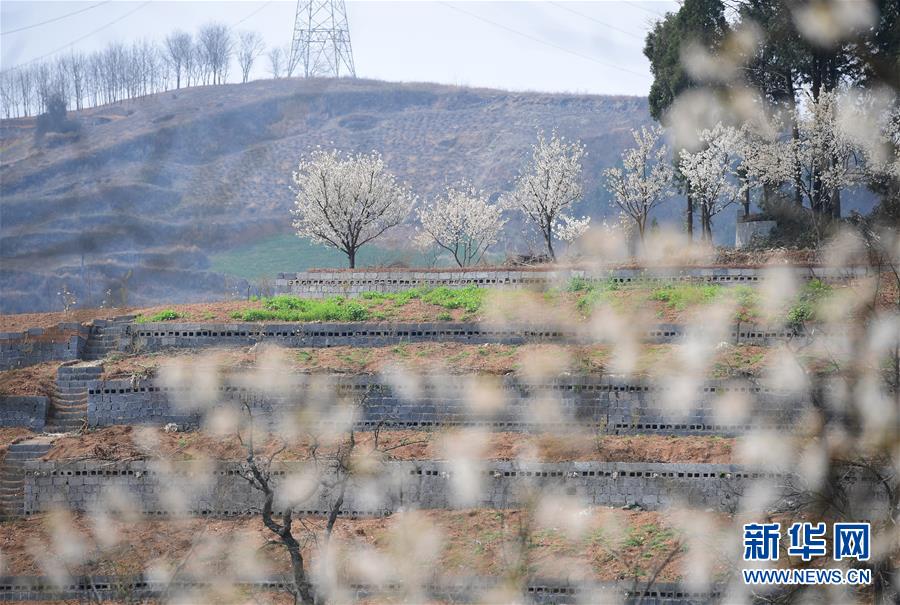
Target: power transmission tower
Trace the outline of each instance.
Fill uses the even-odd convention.
[[[298,67],[304,77],[356,77],[344,0],[298,0],[288,70],[291,75]]]

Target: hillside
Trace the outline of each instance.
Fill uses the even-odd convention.
[[[81,305],[193,301],[245,296],[247,283],[218,271],[248,276],[303,269],[307,255],[322,263],[319,249],[313,256],[300,240],[287,256],[277,256],[289,232],[290,172],[303,152],[317,145],[335,146],[348,151],[381,150],[391,171],[410,183],[420,198],[435,194],[447,183],[468,179],[493,194],[505,189],[527,157],[537,130],[557,129],[565,136],[581,138],[589,149],[585,170],[587,196],[581,211],[598,217],[610,212],[599,178],[603,168],[615,163],[633,128],[650,120],[644,98],[510,92],[428,84],[403,84],[358,80],[285,80],[170,91],[138,100],[70,113],[81,127],[76,137],[36,137],[34,119],[4,120],[0,129],[2,215],[0,219],[0,311],[11,312],[61,308],[60,289],[66,285]],[[228,260],[247,246],[261,247],[259,258],[289,258],[292,266],[230,268]],[[375,253],[370,263],[415,258],[407,253]]]

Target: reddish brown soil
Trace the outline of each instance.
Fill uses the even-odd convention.
[[[542,344],[522,345],[469,345],[458,343],[412,343],[383,347],[358,347],[302,348],[283,351],[283,363],[291,370],[318,373],[351,373],[372,374],[399,367],[421,374],[459,374],[472,373],[500,375],[522,373],[529,375],[538,365],[554,371],[554,375],[565,372],[602,374],[611,370],[609,366],[613,350],[606,345],[572,346]],[[206,365],[224,370],[253,367],[262,349],[258,347],[237,349],[210,349],[205,352],[179,351],[111,359],[104,363],[104,378],[153,377],[161,366],[172,363]],[[763,368],[770,349],[758,346],[743,345],[725,347],[715,353],[710,372],[715,377],[725,377],[737,374],[758,374]],[[633,373],[646,376],[663,365],[670,366],[678,345],[644,345],[641,350]]]
[[[61,362],[47,362],[27,367],[0,372],[0,396],[28,396],[49,395],[56,379],[56,372]]]
[[[544,435],[498,432],[480,434],[483,440],[482,458],[506,460],[520,458],[551,462],[582,461],[730,463],[735,440],[715,437],[619,436],[597,436],[582,434]],[[178,460],[204,458],[227,460],[243,459],[247,453],[236,437],[225,437],[199,432],[167,433],[160,429],[136,428],[129,426],[116,426],[57,439],[43,459],[60,461],[86,459],[119,460],[160,457]],[[446,445],[465,433],[456,432],[382,431],[379,436],[379,449],[386,458],[400,460],[445,459]],[[268,456],[286,446],[278,460],[297,460],[309,458],[310,439],[303,437],[286,444],[281,439],[257,440],[257,447],[261,454]],[[363,453],[373,451],[375,435],[370,432],[356,432],[357,452]],[[334,440],[319,439],[319,453],[325,456],[348,438],[339,434]]]
[[[217,571],[229,575],[242,560],[253,552],[268,570],[286,570],[287,560],[282,546],[260,547],[272,536],[257,517],[224,520],[188,519],[104,521],[104,527],[116,541],[104,547],[95,539],[95,527],[87,515],[53,517],[48,514],[0,525],[0,545],[8,573],[26,575],[43,573],[40,564],[34,560],[35,552],[50,558],[61,549],[60,533],[67,533],[71,545],[77,544],[90,564],[69,566],[75,573],[114,574],[139,573],[152,563],[183,564],[183,573],[203,576]],[[399,546],[435,532],[435,547],[425,550],[415,564],[425,571],[439,569],[446,575],[502,575],[509,572],[509,549],[526,519],[521,511],[465,510],[400,513],[385,519],[338,519],[334,535],[342,574],[351,575],[353,557],[363,546],[394,557],[392,566],[409,566],[408,549]],[[661,513],[594,508],[584,517],[581,532],[571,533],[537,522],[532,528],[529,546],[529,573],[538,577],[570,577],[573,572],[601,580],[626,579],[663,566],[658,581],[673,581],[681,575],[684,554],[678,553],[664,566],[668,554],[677,549],[678,535]],[[306,519],[294,524],[297,534],[309,537],[322,534],[322,519]],[[317,554],[312,540],[306,540],[305,558],[312,561]]]
[[[36,436],[33,432],[25,428],[17,427],[11,428],[0,428],[0,461],[10,446],[21,441]]]
[[[72,309],[68,313],[60,312],[13,314],[0,314],[0,331],[9,332],[22,331],[31,327],[40,327],[47,328],[65,322],[87,323],[95,319],[108,319],[113,317],[130,313],[133,309]]]

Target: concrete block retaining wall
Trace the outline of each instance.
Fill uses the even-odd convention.
[[[445,509],[477,507],[499,509],[520,508],[534,489],[547,494],[575,496],[586,505],[602,506],[638,505],[651,511],[677,503],[732,512],[748,481],[779,476],[754,474],[736,465],[573,462],[565,463],[528,463],[484,461],[475,472],[480,486],[468,501],[460,499],[452,465],[437,461],[391,462],[366,477],[352,477],[341,514],[356,517],[382,516],[402,508]],[[247,472],[240,463],[222,463],[212,468],[189,462],[158,464],[153,461],[110,462],[88,461],[65,463],[33,461],[25,463],[24,506],[25,515],[47,512],[60,505],[74,511],[94,511],[111,502],[123,503],[147,515],[190,514],[204,516],[235,516],[258,510],[261,504],[260,493],[252,489],[241,473]],[[335,494],[321,485],[311,497],[292,503],[299,514],[322,515],[328,511]],[[302,462],[273,465],[273,482],[304,476],[310,467]],[[281,510],[287,501],[278,493],[274,507]]]
[[[74,577],[63,580],[42,576],[0,576],[0,601],[80,600],[87,602],[96,598],[127,601],[148,599],[165,593],[177,595],[179,591],[211,589],[221,585],[220,580],[185,576],[167,583],[154,576],[116,576],[96,575],[89,577]],[[697,605],[718,602],[725,590],[723,586],[713,586],[703,591],[691,590],[675,583],[657,582],[646,588],[643,581],[637,588],[634,581],[600,582],[529,578],[524,589],[529,603],[543,604],[578,603],[593,602],[599,605],[630,605],[639,601],[644,605]],[[481,602],[484,595],[499,585],[497,578],[477,577],[437,577],[422,586],[423,593],[437,601],[457,603]],[[234,585],[242,589],[264,591],[285,591],[293,584],[286,575],[273,575],[255,580],[235,579]],[[357,583],[352,583],[344,587],[355,600],[366,600],[379,596],[389,596],[400,587],[393,588]],[[596,600],[599,595],[606,595],[603,601]]]
[[[644,433],[733,435],[761,428],[789,430],[806,408],[790,396],[755,385],[713,381],[704,384],[693,402],[677,401],[690,411],[683,415],[668,411],[667,398],[675,398],[671,390],[644,382],[597,376],[571,376],[539,384],[523,382],[515,378],[448,376],[430,376],[413,390],[395,384],[386,376],[297,375],[285,395],[276,396],[247,389],[239,380],[223,382],[218,388],[215,407],[238,407],[241,400],[250,402],[256,424],[277,427],[283,419],[309,409],[320,410],[323,422],[344,415],[331,412],[338,403],[365,398],[355,419],[356,427],[365,428],[378,425],[400,428],[420,428],[466,426],[486,426],[496,430],[542,430],[588,428],[610,434]],[[202,423],[203,413],[185,404],[193,398],[187,387],[175,388],[155,379],[133,381],[122,379],[88,382],[88,423],[92,428],[120,424],[175,424],[193,429]],[[725,422],[716,413],[717,398],[734,394],[747,397],[751,413],[740,421]],[[478,385],[488,385],[503,395],[504,407],[498,411],[484,412],[472,407]]]
[[[345,346],[369,347],[422,342],[454,342],[470,344],[508,344],[513,345],[538,342],[572,344],[598,343],[603,341],[590,334],[587,325],[582,330],[551,325],[526,325],[442,322],[424,323],[372,323],[366,322],[285,324],[265,323],[201,323],[157,322],[130,325],[122,337],[130,340],[130,348],[138,352],[152,352],[173,348],[198,348],[245,346],[266,342],[290,348]],[[799,336],[792,328],[766,329],[750,324],[734,324],[726,336],[731,344],[769,345]],[[685,337],[685,325],[663,323],[649,327],[644,336],[645,341],[656,343],[676,343]]]
[[[49,402],[48,398],[44,396],[6,396],[0,398],[0,427],[24,427],[36,432],[42,432],[45,426]]]
[[[61,323],[52,328],[32,328],[24,332],[0,332],[0,371],[28,366],[49,361],[66,361],[80,358],[90,333],[90,327],[76,323]]]
[[[314,271],[279,274],[275,281],[275,291],[279,294],[292,294],[309,298],[323,298],[333,296],[356,296],[364,292],[396,292],[415,287],[442,287],[459,288],[469,286],[496,288],[528,288],[541,289],[564,286],[574,278],[597,282],[611,281],[618,284],[672,282],[712,283],[729,285],[758,283],[765,275],[764,270],[756,267],[748,268],[689,267],[667,268],[661,267],[648,269],[562,269],[558,270],[530,269],[414,270],[408,269],[386,270]],[[806,280],[816,277],[828,280],[841,280],[865,274],[865,268],[785,267],[798,280]]]

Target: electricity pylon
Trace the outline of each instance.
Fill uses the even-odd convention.
[[[296,70],[305,77],[356,77],[344,0],[298,0],[288,68],[291,76]]]

